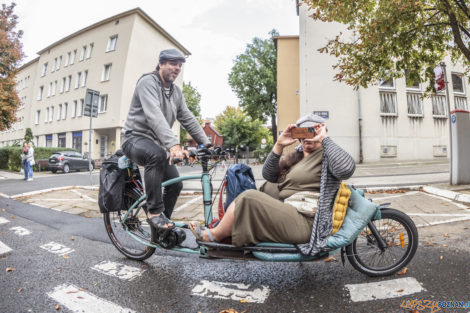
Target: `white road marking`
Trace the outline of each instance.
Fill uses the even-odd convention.
[[[407,215],[412,216],[433,216],[450,217],[470,217],[470,214],[457,214],[447,213],[449,214],[443,213],[406,213]]]
[[[268,287],[262,286],[259,288],[250,288],[250,285],[240,284],[242,283],[237,283],[211,282],[206,280],[202,280],[201,282],[192,289],[192,295],[203,296],[211,298],[228,299],[234,300],[236,301],[245,300],[248,302],[260,303],[264,303],[268,296],[270,291]]]
[[[95,202],[97,203],[98,201],[84,194],[79,192],[80,191],[74,190],[70,190],[73,192],[78,195],[82,198],[90,201]]]
[[[16,235],[23,236],[31,234],[31,232],[25,228],[24,228],[20,226],[18,226],[10,228],[10,230],[13,230]]]
[[[175,212],[179,211],[188,206],[202,199],[203,198],[202,194],[201,196],[199,196],[193,199],[188,201],[182,205],[177,208],[174,209],[174,213]]]
[[[2,217],[0,217],[0,225],[3,224],[9,223],[10,221]]]
[[[373,201],[378,201],[383,199],[387,199],[401,197],[410,195],[414,195],[419,193],[419,191],[414,191],[405,193],[400,194],[396,194],[396,195],[382,197],[372,198]]]
[[[111,276],[116,277],[123,280],[130,281],[141,275],[145,270],[110,261],[104,261],[91,268],[103,274]]]
[[[72,312],[89,313],[133,313],[137,312],[127,308],[124,308],[112,302],[100,298],[73,285],[63,284],[55,287],[53,291],[48,293],[47,295],[64,306]]]
[[[462,208],[468,211],[470,211],[469,207],[460,203],[453,201],[462,201],[466,200],[464,196],[468,196],[470,195],[459,194],[459,193],[448,190],[443,190],[436,188],[428,186],[424,186],[426,187],[423,187],[425,194],[431,197],[437,198],[451,203],[460,208]]]
[[[6,245],[2,242],[0,240],[0,257],[2,257],[6,256],[12,252],[12,249]]]
[[[347,284],[345,286],[349,291],[352,302],[357,302],[375,300],[393,298],[399,297],[416,293],[423,291],[426,291],[416,279],[411,277],[397,279],[370,283],[358,284]]]
[[[76,251],[75,250],[58,243],[52,241],[48,243],[41,246],[39,247],[47,251],[52,253],[61,255],[68,254],[74,251]]]
[[[426,224],[417,224],[416,227],[424,227],[436,225],[442,224],[455,222],[460,221],[470,220],[470,215],[465,216],[467,217],[463,217],[446,220],[439,221],[433,222],[426,222]]]

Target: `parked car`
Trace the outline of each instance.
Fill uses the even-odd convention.
[[[55,173],[60,170],[67,174],[71,170],[75,170],[80,171],[81,169],[90,170],[94,169],[94,161],[92,160],[89,166],[89,161],[86,157],[79,153],[74,151],[64,151],[62,152],[57,152],[51,155],[48,160],[48,169]]]

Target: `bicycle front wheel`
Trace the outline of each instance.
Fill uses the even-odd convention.
[[[346,247],[346,251],[348,259],[352,266],[359,271],[370,276],[386,276],[396,273],[410,262],[416,252],[418,244],[418,234],[416,226],[409,216],[404,213],[394,209],[384,209],[381,211],[382,219],[372,221],[372,222],[387,245],[383,250],[379,248],[377,241],[367,225],[352,244]]]
[[[104,221],[107,233],[113,244],[119,251],[127,257],[134,260],[144,260],[150,257],[155,252],[155,248],[148,245],[145,243],[150,243],[153,236],[153,228],[149,226],[146,220],[146,214],[142,208],[137,214],[137,207],[130,212],[126,220],[123,223],[123,218],[130,207],[138,200],[138,196],[131,193],[125,192],[124,195],[124,206],[123,210],[115,212],[109,212],[104,214]]]

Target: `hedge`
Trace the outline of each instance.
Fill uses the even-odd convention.
[[[24,147],[18,146],[0,147],[0,169],[3,169],[13,171],[20,171],[22,165],[21,156],[22,151]],[[70,148],[48,147],[34,147],[34,158],[37,164],[38,160],[44,159],[48,159],[53,153],[63,151],[78,151],[75,149]],[[40,170],[47,170],[47,165],[46,167],[42,166]],[[37,169],[37,165],[36,166],[33,167]]]

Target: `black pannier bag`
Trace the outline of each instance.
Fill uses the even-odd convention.
[[[123,155],[121,151],[118,150],[114,155],[103,161],[100,171],[100,182],[98,200],[99,207],[101,213],[119,211],[123,209],[123,195],[125,184],[126,171],[118,168],[118,159]]]

